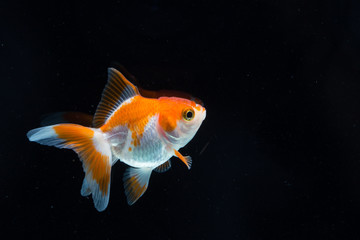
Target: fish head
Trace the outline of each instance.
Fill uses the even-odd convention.
[[[159,125],[163,131],[165,136],[165,139],[173,145],[178,148],[185,146],[195,135],[202,123],[206,116],[206,109],[201,105],[193,101],[187,99],[174,97],[159,97],[160,104],[159,119]]]

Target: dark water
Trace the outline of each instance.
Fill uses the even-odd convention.
[[[0,3],[0,60],[2,124],[0,155],[1,159],[0,175],[1,233],[24,238],[109,239],[360,239],[358,218],[360,202],[360,16],[360,4],[355,1],[236,1],[227,4],[202,1],[115,1],[111,3],[82,1],[68,3],[61,1],[45,3]],[[84,172],[75,153],[28,142],[25,134],[30,129],[38,127],[43,114],[56,111],[80,111],[93,114],[95,110],[106,82],[106,68],[121,63],[138,79],[142,87],[151,90],[170,89],[188,92],[203,100],[207,109],[207,117],[196,136],[181,152],[194,158],[191,172],[179,161],[174,159],[171,170],[162,174],[153,174],[147,192],[134,206],[127,206],[122,183],[122,176],[125,166],[118,163],[113,168],[110,201],[108,208],[102,213],[96,212],[91,199],[79,196]]]

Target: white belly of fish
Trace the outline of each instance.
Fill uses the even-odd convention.
[[[112,152],[114,157],[125,163],[130,166],[140,168],[145,167],[154,168],[162,164],[168,160],[172,157],[174,153],[172,149],[164,143],[157,129],[157,123],[159,117],[155,116],[151,118],[146,126],[142,136],[140,140],[140,144],[136,146],[133,145],[132,132],[126,127],[120,127],[112,132],[108,134],[111,145]]]

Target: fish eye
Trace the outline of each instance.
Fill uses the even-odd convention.
[[[194,118],[195,114],[194,110],[190,109],[186,109],[184,110],[182,116],[183,114],[183,119],[187,121],[190,121]]]

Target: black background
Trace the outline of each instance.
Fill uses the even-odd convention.
[[[360,174],[360,80],[360,3],[356,1],[233,1],[151,1],[85,1],[67,2],[61,1],[0,3],[0,47],[1,111],[0,179],[1,233],[23,238],[150,239],[359,239]],[[127,206],[122,184],[122,176],[125,166],[118,163],[113,167],[110,201],[107,210],[101,213],[95,210],[91,199],[79,196],[84,171],[75,153],[28,142],[25,132],[39,126],[42,114],[59,111],[80,111],[93,114],[99,101],[106,79],[107,67],[122,64],[137,78],[143,88],[154,90],[163,89],[178,90],[190,93],[204,101],[208,115],[196,136],[181,152],[193,157],[193,167],[189,172],[180,161],[174,159],[172,169],[164,174],[152,173],[149,187],[144,196],[133,206]]]

